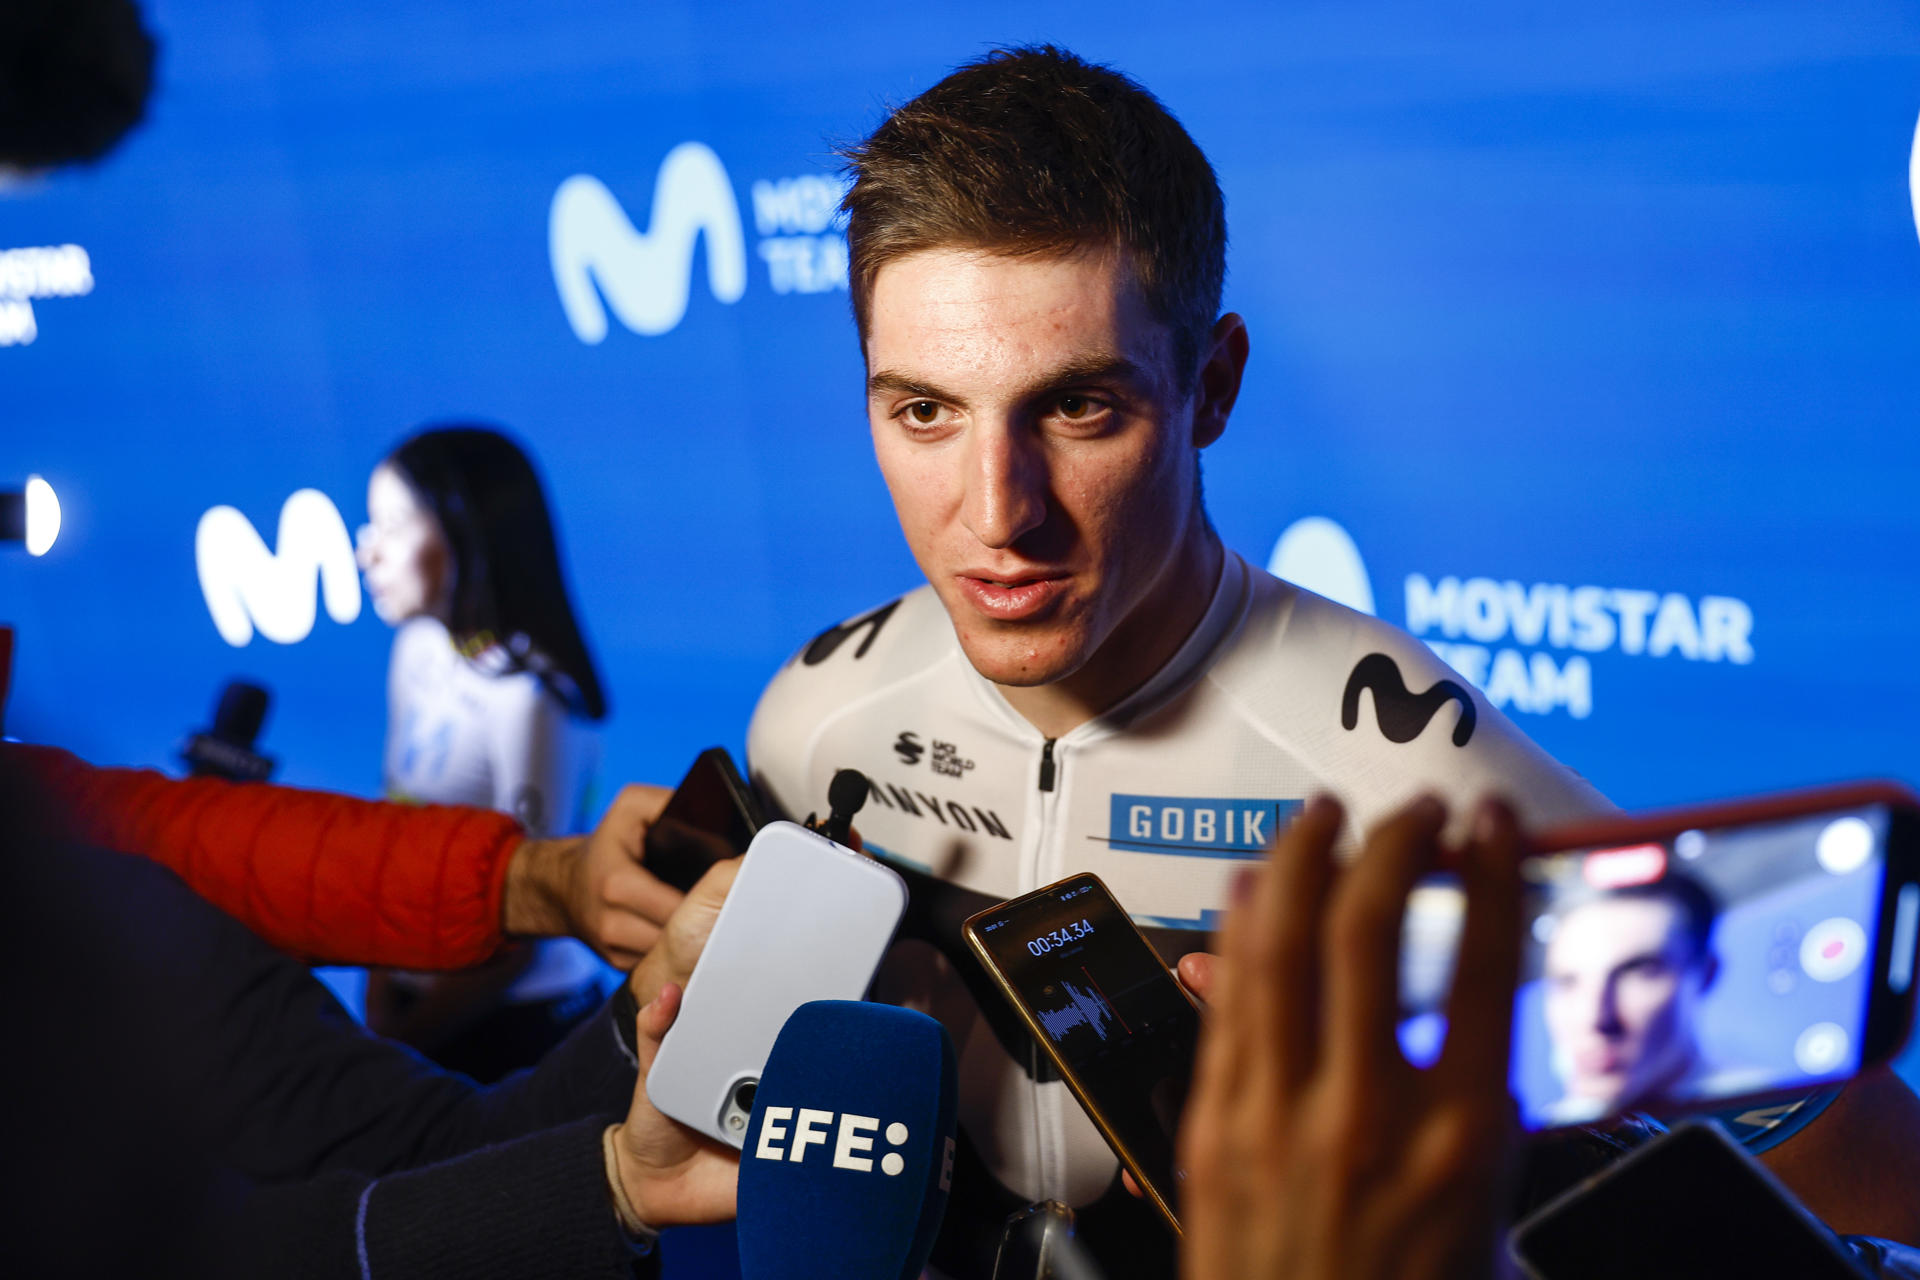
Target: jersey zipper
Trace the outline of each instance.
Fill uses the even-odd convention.
[[[1036,1122],[1033,1135],[1034,1176],[1051,1197],[1064,1186],[1064,1150],[1059,1138],[1061,1130],[1061,1089],[1047,1093],[1041,1081],[1059,1081],[1051,1062],[1034,1042],[1028,1082]],[[1024,892],[1039,888],[1045,875],[1043,871],[1055,836],[1056,812],[1059,801],[1055,738],[1044,738],[1038,771],[1039,824],[1034,836],[1032,861],[1020,890]]]

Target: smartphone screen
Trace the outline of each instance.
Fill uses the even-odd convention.
[[[1037,1028],[1091,1115],[1107,1130],[1108,1141],[1125,1150],[1171,1218],[1175,1199],[1174,1139],[1187,1092],[1199,1025],[1195,1006],[1124,911],[1095,877],[1082,874],[970,918],[967,931]]]
[[[1636,1151],[1604,1173],[1540,1210],[1513,1231],[1511,1250],[1530,1275],[1561,1280],[1607,1280],[1628,1275],[1640,1280],[1688,1280],[1711,1275],[1779,1275],[1805,1280],[1857,1280],[1861,1276],[1835,1238],[1760,1166],[1710,1123],[1689,1123]]]
[[[1874,992],[1883,982],[1903,996],[1910,983],[1920,885],[1904,885],[1900,904],[1883,904],[1892,806],[1871,804],[1798,817],[1672,831],[1629,843],[1542,855],[1524,869],[1530,894],[1509,1083],[1530,1129],[1585,1123],[1626,1110],[1677,1112],[1849,1078],[1861,1068],[1866,1052],[1891,1053],[1871,1016]],[[1403,950],[1401,1045],[1416,1065],[1433,1061],[1443,1043],[1445,997],[1464,904],[1457,884],[1432,880],[1410,899]],[[1905,937],[1880,945],[1883,919]]]
[[[764,821],[755,797],[724,748],[714,747],[701,752],[646,835],[644,864],[653,874],[684,892],[692,887],[713,863],[744,853]]]

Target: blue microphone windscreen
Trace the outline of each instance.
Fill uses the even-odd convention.
[[[915,1280],[924,1266],[945,1211],[952,1174],[957,1093],[955,1055],[942,1026],[924,1014],[884,1005],[845,1001],[818,1001],[801,1006],[783,1026],[758,1084],[740,1164],[737,1226],[743,1280]]]

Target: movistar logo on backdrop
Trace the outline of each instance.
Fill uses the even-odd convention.
[[[1754,661],[1752,609],[1734,597],[1593,586],[1412,573],[1404,581],[1405,627],[1498,706],[1522,713],[1543,714],[1562,709],[1576,719],[1592,714],[1594,695],[1590,654],[1616,651],[1626,655],[1745,665]],[[1267,567],[1274,575],[1363,612],[1375,614],[1373,587],[1357,545],[1342,526],[1322,517],[1307,517],[1292,524],[1279,538]]]
[[[1920,122],[1917,122],[1910,158],[1909,173],[1910,197],[1917,230],[1920,234]]]
[[[0,347],[30,345],[38,336],[38,323],[32,302],[43,299],[85,296],[95,287],[88,251],[76,244],[59,245],[0,250]]]
[[[200,586],[216,628],[227,643],[238,648],[249,643],[256,631],[275,643],[293,644],[309,636],[316,619],[316,579],[329,616],[345,625],[359,616],[361,595],[352,544],[345,523],[329,497],[314,489],[301,489],[288,498],[280,511],[276,547],[270,550],[247,518],[232,506],[214,506],[201,517],[195,534],[195,557]]]
[[[685,316],[693,287],[695,247],[704,243],[707,287],[718,302],[735,304],[746,292],[749,272],[744,224],[731,179],[715,151],[693,140],[672,148],[655,174],[648,225],[638,230],[611,189],[598,178],[581,173],[565,180],[555,193],[549,210],[548,243],[553,276],[568,323],[582,342],[596,345],[608,335],[607,309],[629,330],[649,337],[670,332]],[[751,192],[757,255],[775,295],[820,293],[847,287],[847,252],[838,212],[843,185],[820,174],[754,181]]]
[[[637,230],[612,192],[596,178],[582,174],[565,179],[552,198],[549,221],[549,252],[556,285],[569,322],[581,341],[595,345],[607,336],[607,304],[625,327],[644,335],[662,334],[677,326],[687,308],[696,239],[705,237],[708,287],[721,303],[737,302],[746,286],[746,259],[741,221],[727,173],[717,156],[703,144],[687,141],[669,152],[656,175],[648,230]]]

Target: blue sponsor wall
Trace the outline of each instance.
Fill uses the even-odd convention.
[[[916,581],[869,453],[832,201],[832,146],[990,42],[1053,39],[1132,71],[1165,98],[1215,160],[1228,196],[1232,237],[1228,304],[1248,316],[1255,348],[1241,407],[1205,469],[1212,513],[1229,544],[1261,564],[1299,518],[1331,519],[1383,617],[1416,626],[1546,746],[1632,805],[1866,773],[1915,777],[1917,474],[1912,372],[1920,349],[1920,268],[1907,168],[1920,97],[1920,17],[1908,5],[1651,6],[1546,13],[1512,4],[1442,17],[1416,5],[1150,7],[1057,6],[1045,17],[848,5],[798,16],[787,6],[563,4],[489,19],[465,4],[152,4],[164,56],[152,119],[110,162],[5,192],[0,249],[80,245],[91,290],[0,271],[0,479],[45,474],[65,504],[66,530],[49,556],[0,555],[0,613],[21,631],[9,730],[111,761],[163,764],[230,676],[261,679],[277,696],[264,740],[290,782],[375,791],[387,631],[365,606],[345,625],[324,608],[298,643],[224,641],[196,577],[194,529],[212,507],[234,506],[272,547],[285,500],[313,487],[357,526],[369,467],[416,423],[456,415],[505,422],[532,444],[550,478],[586,623],[612,685],[604,779],[672,780],[700,745],[739,742],[759,684],[807,635]],[[691,252],[636,251],[671,153]],[[601,341],[582,341],[556,284],[556,256],[588,299],[609,297]],[[1337,556],[1306,554],[1304,576],[1337,591]],[[568,218],[554,219],[556,192],[579,174]]]
[[[1484,6],[1448,13],[1409,3],[984,6],[562,3],[501,11],[424,0],[152,3],[163,59],[150,122],[109,162],[0,191],[0,250],[55,248],[0,264],[0,483],[45,475],[64,503],[65,528],[50,555],[0,554],[0,616],[20,629],[8,731],[105,761],[164,765],[228,678],[259,679],[276,697],[263,741],[287,782],[377,792],[388,631],[345,585],[319,603],[314,570],[364,518],[368,469],[417,423],[462,415],[506,423],[532,445],[548,475],[585,624],[611,684],[602,782],[672,781],[701,746],[740,743],[759,686],[807,636],[916,583],[869,450],[833,200],[833,148],[990,43],[1051,39],[1131,71],[1164,98],[1214,160],[1227,194],[1232,239],[1227,303],[1249,319],[1253,358],[1234,424],[1205,462],[1210,509],[1228,544],[1263,565],[1277,550],[1311,583],[1417,629],[1551,750],[1630,806],[1868,774],[1917,778],[1920,505],[1914,369],[1920,365],[1920,254],[1908,173],[1920,100],[1920,13],[1907,4]],[[243,606],[232,645],[203,595],[195,528],[216,507],[232,506],[282,558],[214,554],[214,587]]]
[[[382,4],[153,4],[163,56],[153,119],[111,160],[0,197],[0,249],[82,246],[90,293],[54,271],[0,273],[0,479],[44,473],[65,504],[65,531],[49,557],[0,556],[0,613],[20,630],[9,730],[111,762],[163,764],[229,676],[261,678],[277,695],[265,738],[287,781],[376,792],[387,632],[365,604],[347,625],[323,609],[299,643],[223,640],[196,577],[194,531],[207,510],[230,504],[274,547],[282,504],[312,486],[357,527],[371,464],[415,423],[461,415],[509,423],[546,464],[586,625],[612,683],[604,781],[673,780],[699,746],[739,742],[759,685],[806,636],[916,581],[868,450],[828,150],[986,44],[1048,37],[1133,71],[1179,113],[1222,173],[1234,235],[1227,301],[1251,322],[1255,354],[1235,421],[1205,466],[1213,517],[1235,550],[1262,563],[1300,517],[1331,520],[1295,559],[1323,590],[1363,581],[1381,615],[1421,630],[1545,744],[1628,805],[1871,773],[1915,777],[1917,473],[1912,370],[1920,349],[1920,256],[1907,184],[1920,96],[1920,15],[1900,4],[1610,6],[1606,13],[1497,4],[1447,16],[1406,4],[1049,10],[746,7],[571,3],[491,18],[462,5],[382,0]],[[675,251],[654,202],[670,154],[687,251]],[[570,318],[554,268],[589,300]],[[575,331],[608,298],[599,343]],[[660,237],[652,257],[622,218]]]

